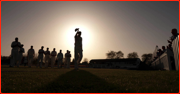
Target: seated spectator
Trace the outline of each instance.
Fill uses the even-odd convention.
[[[165,46],[162,46],[162,52],[164,53],[166,51]]]
[[[158,53],[159,51],[158,56],[161,56],[163,52],[162,51],[160,48],[158,51]]]
[[[168,50],[169,48],[172,52],[172,45],[170,43],[167,47]]]
[[[172,29],[171,31],[172,35],[171,40],[172,40],[171,43],[179,34],[178,32],[177,34],[177,29]]]

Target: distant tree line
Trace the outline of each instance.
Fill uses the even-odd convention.
[[[118,52],[114,51],[108,51],[110,52],[106,53],[107,59],[120,59],[124,57],[124,53],[121,51],[116,51]],[[127,58],[138,58],[138,56],[137,52],[131,52],[133,53],[129,53],[127,56]]]
[[[114,51],[108,51],[110,52],[106,53],[107,59],[120,59],[124,57],[124,53],[121,51],[116,51],[118,52]],[[152,53],[147,53],[149,54],[143,54],[141,57],[143,63],[149,66],[151,65],[152,61]],[[138,58],[139,57],[137,53],[138,52],[132,52],[128,54],[127,57],[128,58]]]

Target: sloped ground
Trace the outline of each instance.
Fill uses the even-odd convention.
[[[160,92],[158,93],[167,92],[172,92],[176,93],[179,92],[179,75],[178,71],[142,71],[134,70],[112,69],[98,69],[86,68],[82,68],[78,70],[74,70],[73,68],[69,69],[63,69],[65,68],[60,69],[54,68],[55,69],[47,68],[42,68],[42,69],[34,67],[30,68],[26,67],[24,67],[16,68],[18,67],[10,68],[7,66],[2,65],[1,74],[1,90],[3,93],[8,92],[71,92],[124,92]]]

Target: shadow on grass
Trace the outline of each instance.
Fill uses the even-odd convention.
[[[73,92],[79,93],[83,92],[86,93],[90,92],[94,93],[113,92],[133,92],[129,90],[128,91],[123,88],[118,88],[120,87],[114,86],[114,85],[107,82],[105,80],[98,77],[86,71],[82,70],[73,70],[69,72],[60,76],[52,82],[45,85],[45,86],[37,88],[33,91],[31,92],[36,92],[55,93],[60,92],[58,93],[64,92],[75,93]]]

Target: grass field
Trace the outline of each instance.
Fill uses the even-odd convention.
[[[33,92],[71,92],[69,93],[78,92],[157,92],[161,93],[166,92],[172,92],[176,93],[179,92],[179,75],[178,71],[142,71],[136,70],[114,69],[99,69],[85,68],[81,68],[78,70],[74,70],[73,68],[69,69],[63,69],[65,68],[60,69],[54,68],[55,69],[47,68],[42,68],[42,69],[34,67],[30,68],[26,67],[24,67],[16,68],[18,67],[10,68],[7,66],[3,65],[1,68],[1,90],[3,93],[8,92],[26,92],[24,93]]]

